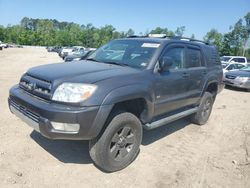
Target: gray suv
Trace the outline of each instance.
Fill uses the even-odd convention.
[[[216,48],[202,41],[179,37],[158,36],[150,36],[140,37],[132,36],[128,38],[114,40],[99,48],[85,60],[80,63],[60,63],[40,66],[29,69],[21,78],[19,83],[11,88],[8,101],[11,112],[19,117],[42,135],[50,139],[90,140],[89,145],[90,155],[97,167],[105,171],[111,172],[123,169],[131,163],[137,156],[142,139],[143,129],[150,130],[186,116],[190,116],[191,122],[201,125],[206,123],[210,115],[216,96],[223,87],[222,79],[223,75],[221,63]]]

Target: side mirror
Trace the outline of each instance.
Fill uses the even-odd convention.
[[[165,57],[163,57],[159,59],[159,72],[163,72],[164,71],[169,70],[169,69],[173,64],[173,59],[171,57],[167,56]]]

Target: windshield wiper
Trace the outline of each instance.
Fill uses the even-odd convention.
[[[102,63],[110,64],[122,66],[130,66],[127,64],[123,63],[119,63],[111,61],[99,61],[93,58],[87,58],[86,60],[97,62]]]
[[[87,58],[86,60],[97,62],[101,62],[93,58]]]
[[[130,66],[127,64],[114,62],[112,61],[108,62],[102,62],[104,63],[117,65],[122,66]]]

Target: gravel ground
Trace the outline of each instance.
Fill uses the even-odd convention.
[[[187,119],[183,119],[151,131],[145,131],[140,153],[138,157],[130,166],[123,170],[115,173],[105,173],[96,168],[89,157],[87,141],[52,141],[43,137],[10,113],[7,105],[8,91],[10,87],[18,82],[20,77],[28,68],[43,64],[60,62],[61,60],[56,53],[49,53],[44,49],[24,48],[22,49],[5,49],[0,52],[0,84],[1,88],[0,99],[0,187],[106,187],[193,187],[233,187],[246,188],[250,187],[250,93],[242,90],[230,89],[224,89],[217,97],[209,122],[205,125],[200,127],[189,123]]]

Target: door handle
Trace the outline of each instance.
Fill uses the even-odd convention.
[[[185,78],[189,77],[191,75],[189,73],[185,72],[183,74],[182,72],[182,77]]]
[[[206,75],[204,74],[207,74],[207,72],[208,71],[204,70],[203,69],[202,74]]]

